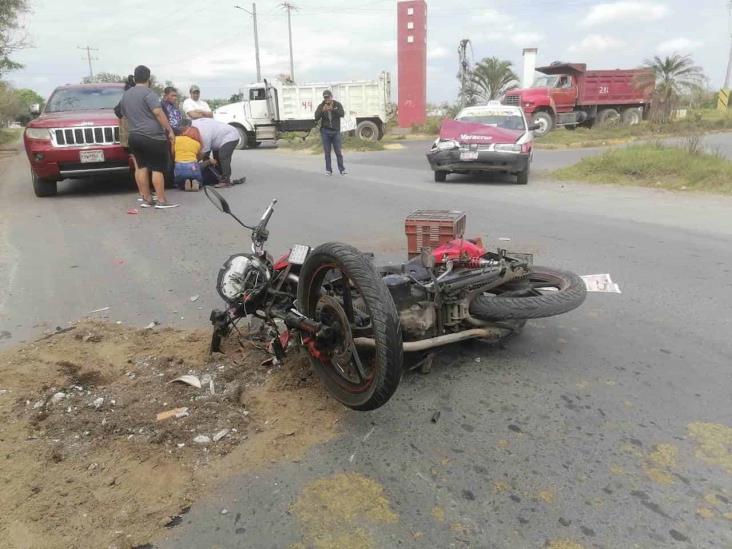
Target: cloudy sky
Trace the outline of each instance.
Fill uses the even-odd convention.
[[[585,0],[428,0],[428,99],[434,103],[456,98],[457,46],[462,37],[472,39],[474,59],[492,56],[512,60],[520,75],[522,47],[539,47],[539,64],[560,60],[587,63],[590,68],[623,68],[636,66],[653,54],[688,53],[703,67],[713,87],[722,85],[729,46],[729,32],[726,0],[633,0],[609,1]],[[33,12],[24,18],[26,31],[34,46],[16,56],[26,67],[7,76],[17,87],[30,87],[47,96],[57,84],[79,82],[88,72],[85,52],[76,48],[88,45],[96,48],[93,70],[128,74],[136,64],[147,64],[161,80],[170,79],[183,89],[195,82],[202,87],[204,97],[228,97],[256,78],[251,17],[232,6],[237,2],[250,10],[251,0],[125,0],[92,2],[88,0],[30,0]],[[380,71],[389,70],[396,81],[396,0],[291,0],[299,9],[292,14],[296,80],[306,82],[376,78]],[[289,63],[286,16],[276,0],[258,0],[261,69],[265,78],[288,72]]]

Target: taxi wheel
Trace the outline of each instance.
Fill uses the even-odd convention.
[[[434,172],[434,178],[435,182],[446,182],[447,174],[448,172],[440,170],[438,170]]]

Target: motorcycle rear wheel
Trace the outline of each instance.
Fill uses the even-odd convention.
[[[329,391],[338,401],[355,410],[365,411],[375,409],[385,404],[395,392],[401,379],[403,368],[402,337],[398,314],[390,293],[368,258],[355,248],[346,244],[333,242],[320,245],[310,253],[301,270],[298,287],[298,301],[301,313],[332,328],[338,339],[331,349],[327,349],[318,357],[311,355],[311,362]],[[377,342],[374,350],[357,349],[353,341],[354,334],[373,338]]]
[[[510,283],[501,287],[494,289],[492,294],[479,295],[470,303],[470,314],[483,320],[517,320],[550,317],[568,312],[578,307],[584,302],[586,295],[586,287],[583,280],[576,274],[546,267],[533,266],[527,279]]]

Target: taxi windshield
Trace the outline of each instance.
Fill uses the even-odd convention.
[[[516,112],[504,112],[466,113],[460,115],[455,119],[462,122],[475,123],[513,130],[526,130],[523,117]]]

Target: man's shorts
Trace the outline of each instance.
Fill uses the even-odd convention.
[[[200,181],[198,182],[203,184],[201,170],[199,164],[196,162],[176,162],[174,172],[174,184],[180,188],[187,179]]]
[[[168,139],[162,140],[153,139],[136,133],[129,134],[129,150],[133,155],[137,163],[138,167],[150,169],[152,171],[164,173],[168,171],[169,147],[169,143]]]

